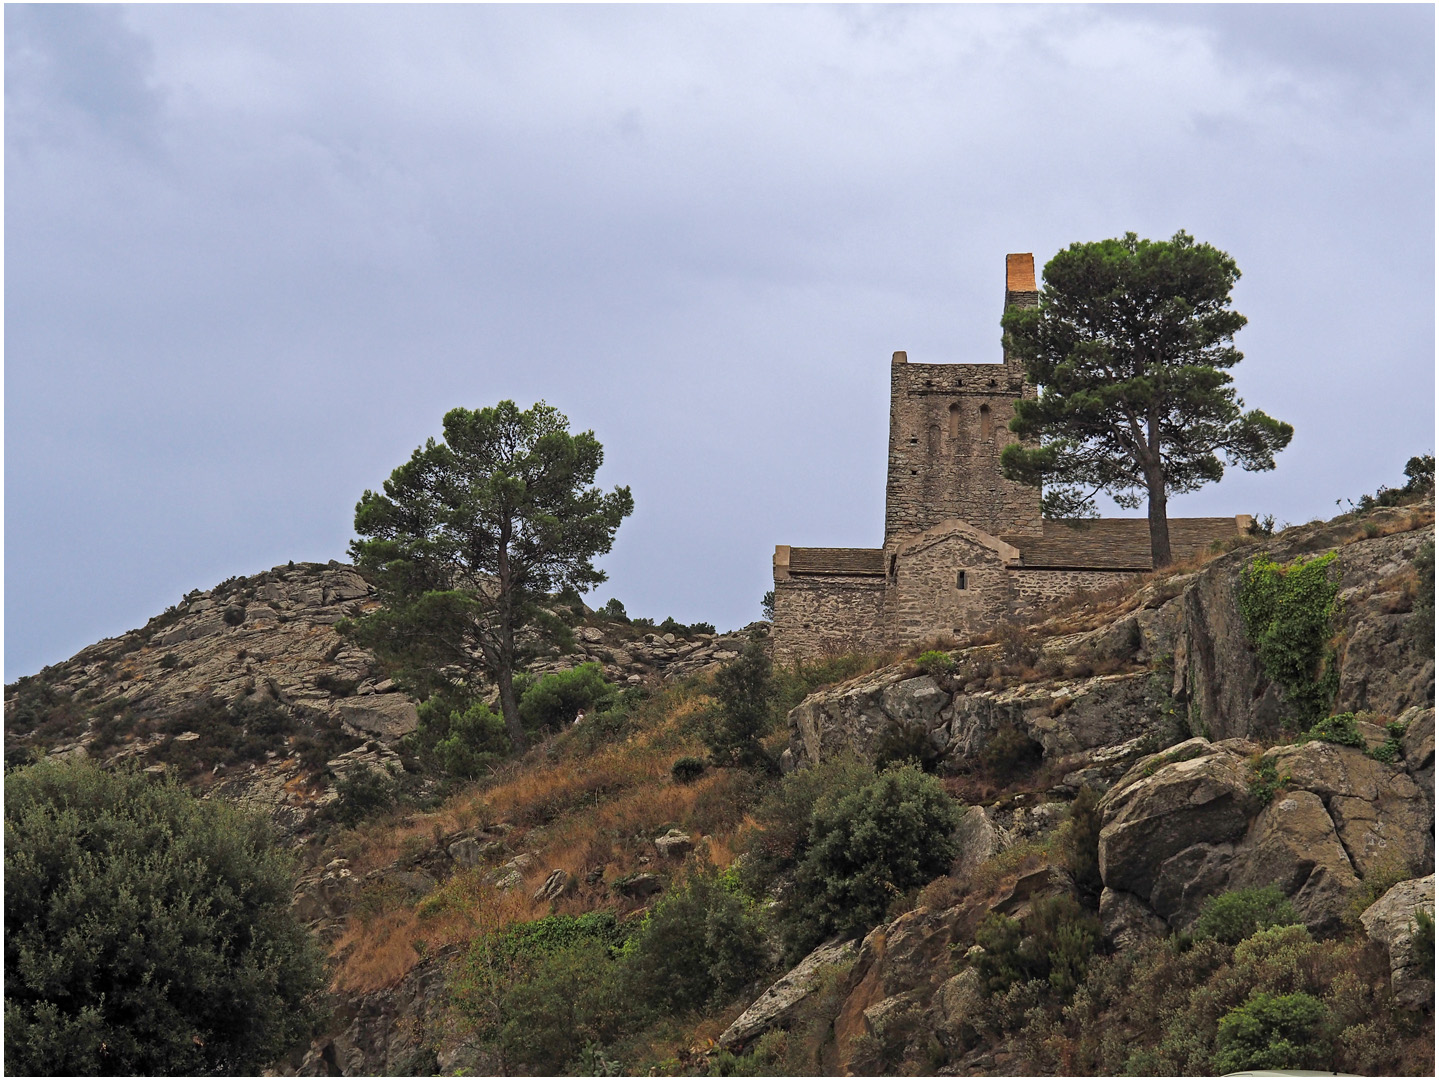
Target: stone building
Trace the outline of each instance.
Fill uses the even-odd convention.
[[[776,546],[774,558],[774,642],[777,657],[788,660],[832,651],[900,649],[944,634],[967,635],[1083,588],[1094,588],[1152,568],[1147,518],[1059,521],[1042,519],[1039,490],[1003,478],[1000,451],[1016,437],[1008,430],[1015,399],[1036,396],[1017,359],[1005,355],[1000,363],[916,364],[897,351],[891,363],[890,425],[884,539],[881,548],[853,549]],[[1180,561],[1246,528],[1249,518],[1170,519],[1171,552]],[[1007,255],[1005,306],[1034,306],[1038,301],[1032,253]]]

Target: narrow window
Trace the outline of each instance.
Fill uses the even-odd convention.
[[[992,432],[992,420],[990,406],[986,404],[981,406],[980,411],[980,434],[982,439],[990,439]]]
[[[967,572],[964,570],[958,570],[956,583],[958,589],[963,590],[967,589]]]
[[[958,403],[954,403],[949,406],[948,412],[949,424],[948,428],[949,436],[953,439],[958,438],[959,432],[960,407]]]

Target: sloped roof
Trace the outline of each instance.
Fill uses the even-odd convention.
[[[883,575],[885,570],[883,549],[810,548],[792,547],[790,551],[789,568],[790,573],[814,574]]]
[[[1110,518],[1073,521],[1044,520],[1042,536],[1007,535],[1001,538],[1021,551],[1021,566],[1028,568],[1105,569],[1146,571],[1152,569],[1148,520],[1144,518]],[[1234,517],[1172,518],[1168,521],[1172,556],[1178,562],[1206,550],[1214,541],[1232,538],[1238,533]]]

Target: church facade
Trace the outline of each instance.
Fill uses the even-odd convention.
[[[999,364],[911,364],[905,352],[895,352],[891,364],[890,421],[884,538],[881,548],[776,547],[774,558],[774,645],[777,659],[790,660],[849,650],[876,651],[908,647],[946,633],[962,637],[1019,616],[1081,588],[1093,589],[1152,568],[1146,518],[1091,519],[1071,522],[1042,519],[1039,490],[1003,478],[1000,468],[1001,449],[1016,438],[1008,427],[1016,399],[1036,396],[1018,361],[1006,355]],[[1171,550],[1177,562],[1244,530],[1251,519],[1240,517],[1170,519]],[[1039,302],[1032,254],[1007,255],[1005,306],[1032,306]]]

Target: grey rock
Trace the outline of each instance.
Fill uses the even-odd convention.
[[[1136,947],[1145,941],[1165,936],[1168,928],[1164,920],[1155,915],[1140,899],[1132,894],[1105,887],[1100,896],[1100,918],[1105,940],[1120,950]]]
[[[818,947],[772,985],[721,1034],[717,1044],[728,1050],[743,1046],[758,1036],[788,1020],[817,985],[826,966],[852,961],[856,952],[856,942],[828,942]]]
[[[1106,886],[1147,898],[1152,893],[1163,862],[1194,844],[1231,842],[1243,835],[1258,804],[1250,792],[1248,762],[1238,745],[1213,745],[1199,738],[1170,749],[1170,756],[1180,756],[1187,750],[1199,749],[1201,755],[1186,760],[1168,761],[1164,755],[1154,755],[1133,766],[1101,802],[1104,823],[1099,837],[1100,873]]]
[[[656,838],[653,842],[660,856],[669,859],[681,859],[693,849],[693,843],[692,838],[681,830],[672,828],[663,836]]]
[[[361,732],[387,739],[397,739],[416,730],[419,720],[416,705],[402,694],[376,694],[362,700],[346,699],[339,702],[336,707],[339,718],[351,727]]]
[[[642,873],[619,880],[613,884],[612,889],[620,895],[632,900],[643,900],[663,890],[663,882],[654,874]]]
[[[1434,874],[1401,882],[1391,888],[1361,915],[1361,922],[1370,938],[1385,945],[1389,951],[1391,972],[1391,985],[1400,1004],[1408,1008],[1415,1008],[1427,1003],[1432,1004],[1434,990],[1433,967],[1414,956],[1412,939],[1417,926],[1415,915],[1418,910],[1426,911],[1432,920],[1435,909],[1435,891]]]
[[[552,901],[558,898],[568,891],[573,882],[571,875],[563,869],[555,869],[549,874],[544,882],[535,893],[533,899],[537,901]]]

